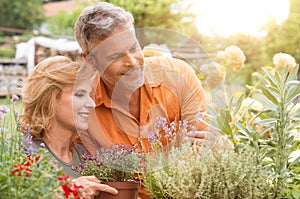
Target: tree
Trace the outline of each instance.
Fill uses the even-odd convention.
[[[52,34],[57,35],[72,36],[73,38],[74,32],[74,25],[82,10],[82,8],[75,8],[70,12],[62,11],[64,10],[58,11],[58,13],[56,15],[47,19],[48,24],[47,25],[47,29],[49,29],[50,30]]]
[[[137,34],[138,37],[142,46],[146,45],[150,43],[151,38],[155,38],[158,43],[166,42],[166,38],[169,43],[176,42],[179,38],[172,38],[172,36],[177,37],[182,37],[178,34],[183,34],[187,36],[194,34],[197,30],[194,21],[196,15],[189,12],[189,8],[193,5],[187,0],[162,0],[158,1],[154,0],[143,0],[145,1],[137,0],[107,0],[107,2],[117,5],[132,13],[135,20],[135,28],[138,29]],[[169,30],[178,32],[167,37],[166,33],[162,31],[166,29]]]
[[[195,26],[193,22],[195,17],[195,15],[188,12],[188,10],[191,5],[185,2],[189,0],[163,0],[159,1],[151,0],[146,0],[142,1],[138,0],[107,0],[106,2],[122,7],[126,10],[132,13],[135,19],[135,28],[139,29],[147,27],[154,27],[164,29],[168,29],[175,30],[184,34],[189,35],[197,31]],[[60,30],[73,29],[75,21],[79,15],[78,9],[81,10],[88,5],[83,2],[77,1],[78,7],[72,13],[62,12],[48,21],[50,29]],[[59,34],[71,34],[67,31],[62,32]],[[101,2],[98,0],[94,0],[93,3]],[[60,33],[54,32],[58,34]]]
[[[0,3],[0,27],[14,28],[19,29],[29,30],[33,30],[34,26],[36,25],[40,25],[43,21],[45,19],[44,14],[44,12],[41,0],[1,0]]]
[[[191,25],[195,16],[188,12],[189,4],[184,5],[187,0],[163,0],[159,1],[151,0],[146,0],[142,1],[138,0],[107,0],[107,2],[117,5],[132,13],[135,19],[135,28],[151,27],[155,27],[171,29],[181,31],[186,28],[187,25]],[[186,21],[182,20],[185,19]]]
[[[290,10],[288,18],[282,25],[278,26],[275,22],[271,20],[267,29],[269,33],[266,37],[264,42],[265,44],[266,53],[271,57],[276,53],[283,52],[283,53],[287,53],[293,56],[299,63],[300,59],[300,50],[298,47],[300,44],[300,35],[298,34],[300,31],[300,1],[298,0],[290,0]]]

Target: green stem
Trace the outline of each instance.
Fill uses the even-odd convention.
[[[275,162],[276,174],[277,174],[276,178],[275,193],[275,198],[282,193],[282,192],[285,188],[285,183],[287,179],[286,171],[287,167],[288,156],[286,155],[287,145],[287,140],[286,129],[288,121],[288,115],[285,114],[285,98],[284,83],[286,82],[283,82],[280,88],[280,100],[278,110],[278,119],[275,125],[276,140],[275,140],[277,144],[276,149],[277,147],[277,154]]]

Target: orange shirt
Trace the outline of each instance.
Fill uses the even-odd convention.
[[[199,80],[191,67],[181,60],[164,57],[149,57],[145,59],[145,70],[144,75],[145,83],[140,89],[140,119],[139,121],[127,111],[121,107],[112,103],[105,90],[105,86],[101,80],[97,82],[95,100],[96,105],[95,112],[90,116],[89,123],[89,131],[80,134],[81,140],[89,152],[93,153],[101,146],[109,147],[112,143],[117,144],[125,144],[129,145],[136,144],[140,136],[144,149],[150,149],[150,145],[148,140],[148,136],[158,116],[165,117],[170,124],[173,121],[186,120],[191,123],[195,116],[199,111],[203,111],[203,106],[207,99],[204,91]],[[199,125],[198,130],[204,128],[204,125]]]

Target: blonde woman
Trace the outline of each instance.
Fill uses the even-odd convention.
[[[88,153],[83,145],[77,144],[75,142],[78,130],[88,130],[87,122],[89,114],[94,109],[95,105],[91,96],[91,78],[95,72],[90,71],[88,67],[81,67],[82,64],[75,62],[64,56],[55,56],[44,60],[37,65],[29,76],[24,86],[22,96],[24,108],[24,113],[21,118],[21,124],[24,131],[31,134],[32,138],[32,148],[36,150],[40,147],[46,148],[47,154],[54,158],[58,164],[58,166],[63,168],[65,174],[71,176],[76,184],[84,187],[84,193],[88,194],[85,198],[92,198],[101,191],[109,192],[113,194],[117,193],[116,189],[100,183],[100,181],[93,176],[80,176],[80,174],[72,170],[72,165],[77,164],[81,161],[81,155]]]

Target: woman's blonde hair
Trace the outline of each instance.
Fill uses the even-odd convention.
[[[48,132],[55,120],[57,99],[59,98],[63,88],[68,85],[72,85],[76,83],[76,80],[83,80],[91,78],[94,73],[89,67],[82,63],[74,62],[70,59],[64,56],[54,56],[41,61],[27,78],[22,91],[22,99],[24,107],[24,114],[20,117],[22,130],[25,134],[29,124],[30,130],[30,134],[34,137],[46,141],[48,140]]]

